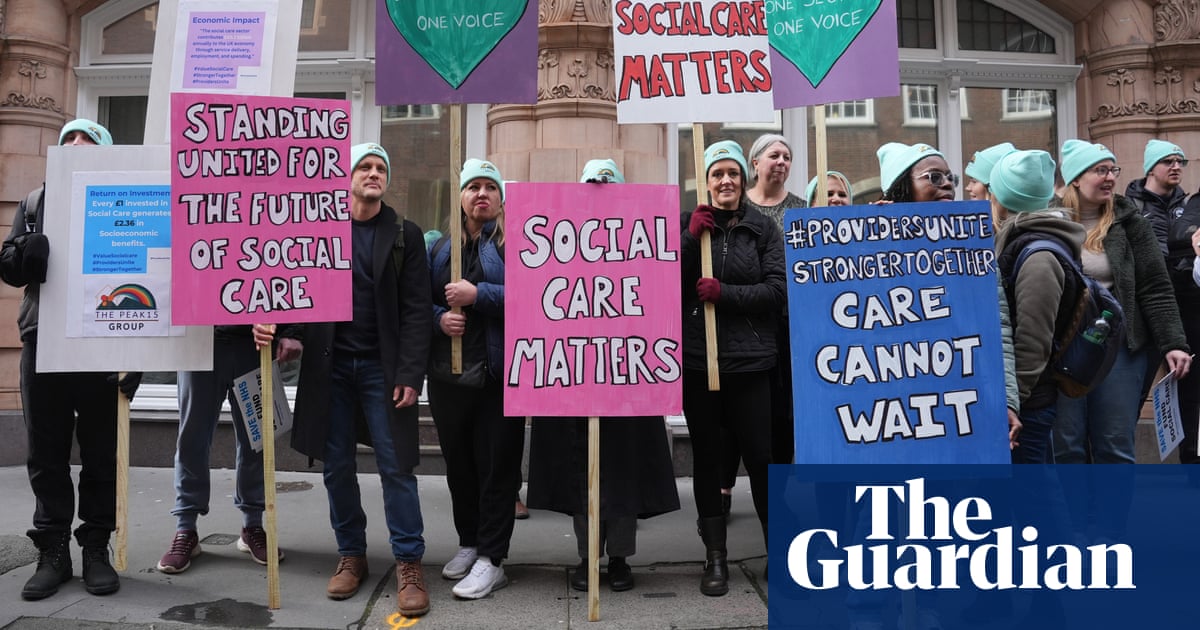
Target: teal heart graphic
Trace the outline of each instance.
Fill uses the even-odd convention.
[[[881,6],[882,0],[779,0],[765,3],[770,44],[802,73],[814,88],[824,80],[832,67],[859,35]]]
[[[386,0],[386,6],[393,25],[407,42],[452,88],[457,89],[518,23],[526,10],[527,0]]]

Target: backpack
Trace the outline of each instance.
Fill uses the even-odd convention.
[[[1048,365],[1060,392],[1074,399],[1088,393],[1107,376],[1125,340],[1125,327],[1123,309],[1114,295],[1100,284],[1085,274],[1068,249],[1057,238],[1041,237],[1023,246],[1008,272],[1004,274],[1005,287],[1011,304],[1015,304],[1014,288],[1015,280],[1023,263],[1034,253],[1048,251],[1055,255],[1068,277],[1067,286],[1078,286],[1077,298],[1073,304],[1064,300],[1060,307],[1056,324],[1051,356]],[[1095,321],[1101,318],[1103,311],[1108,311],[1111,315],[1108,319],[1111,328],[1100,344],[1086,335]]]

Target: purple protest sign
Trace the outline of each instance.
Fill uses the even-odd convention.
[[[870,98],[899,95],[899,68],[895,0],[845,0],[835,3],[813,2],[809,0],[768,0],[765,4],[771,49],[774,105],[776,109]]]
[[[535,103],[537,99],[537,4],[528,0],[379,0],[376,4],[376,104]]]

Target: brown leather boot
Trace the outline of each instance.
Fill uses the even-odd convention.
[[[368,566],[365,556],[341,556],[336,569],[327,586],[327,594],[329,598],[336,600],[344,600],[355,595],[363,582],[368,576]]]
[[[422,567],[420,561],[407,562],[398,560],[396,568],[397,582],[397,594],[398,610],[401,615],[407,617],[417,617],[427,614],[430,608],[429,599],[424,580]]]

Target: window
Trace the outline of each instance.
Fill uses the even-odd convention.
[[[1001,8],[982,0],[957,0],[959,48],[963,50],[978,51],[1044,53],[1055,54],[1055,43],[1054,38],[1023,19]]]
[[[1003,100],[1004,104],[1002,118],[1006,120],[1015,119],[1048,118],[1054,113],[1054,92],[1050,90],[1036,89],[1009,88],[1004,90]]]
[[[825,105],[826,115],[826,124],[832,126],[873,125],[875,121],[874,116],[874,100],[855,100],[829,104]]]
[[[440,105],[422,104],[420,105],[402,105],[384,106],[382,116],[385,123],[408,120],[428,120],[440,118]]]
[[[304,53],[323,53],[350,50],[350,29],[353,11],[345,0],[330,1],[326,0],[303,0],[301,11],[301,18],[299,52]],[[372,7],[371,14],[373,19],[374,12]],[[302,55],[307,58],[312,55]]]
[[[148,97],[144,95],[135,96],[100,96],[97,121],[106,127],[112,135],[115,144],[142,144],[144,137]]]
[[[898,0],[896,5],[898,32],[898,40],[900,48],[933,49],[937,48],[935,8],[934,0]]]
[[[153,53],[154,36],[158,14],[158,3],[133,11],[120,19],[107,25],[103,30],[100,51],[103,55],[118,55],[141,54],[149,55]]]
[[[904,99],[904,125],[909,126],[936,126],[938,114],[937,105],[937,87],[932,85],[904,85],[902,91]]]

